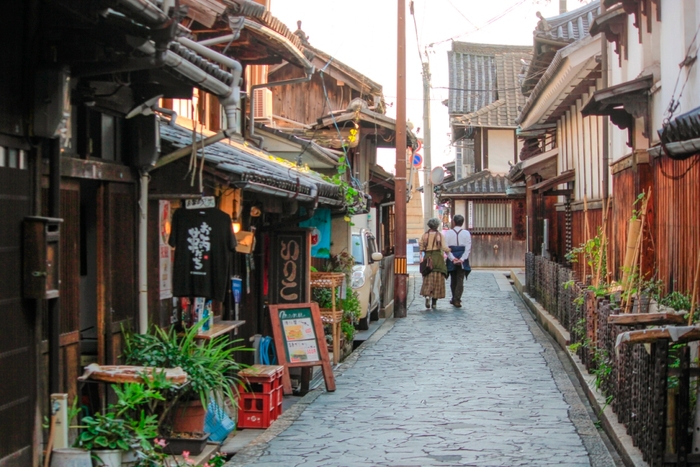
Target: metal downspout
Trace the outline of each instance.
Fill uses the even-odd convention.
[[[296,84],[310,81],[313,76],[314,68],[307,70],[307,76],[303,78],[299,78],[255,85],[251,86],[250,103],[250,113],[249,138],[257,142],[258,147],[261,148],[264,140],[263,136],[255,136],[254,131],[255,127],[253,111],[255,103],[255,89],[268,88],[291,84]]]
[[[148,189],[150,177],[146,170],[141,171],[140,184],[139,217],[139,245],[138,249],[139,261],[139,328],[139,333],[144,334],[148,333],[148,277],[147,258],[148,210]]]
[[[226,113],[228,128],[202,141],[199,147],[204,147],[231,136],[236,130],[236,109],[240,102],[240,72],[242,68],[240,63],[228,58],[227,65],[239,71],[238,75],[234,72],[234,86],[230,87],[209,75],[205,71],[186,61],[172,51],[166,50],[163,57],[166,64],[217,95]],[[140,188],[139,251],[139,333],[146,333],[148,329],[148,296],[147,265],[148,201],[148,172],[187,155],[191,153],[191,147],[186,147],[159,159],[154,168],[142,170]],[[146,41],[140,44],[131,44],[136,48],[147,54],[157,54],[154,42]]]

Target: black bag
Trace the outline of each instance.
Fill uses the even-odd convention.
[[[433,270],[433,266],[432,257],[426,254],[423,259],[420,263],[419,268],[420,273],[424,276],[425,276],[429,275],[432,271]]]

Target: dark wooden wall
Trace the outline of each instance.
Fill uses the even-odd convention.
[[[34,428],[36,400],[36,330],[37,308],[36,301],[22,298],[22,223],[25,216],[32,215],[32,182],[31,171],[7,167],[0,167],[0,210],[2,217],[0,224],[0,259],[2,266],[0,270],[0,319],[2,323],[0,330],[0,416],[0,466],[32,465]]]
[[[608,233],[611,239],[609,253],[610,257],[609,266],[615,280],[621,279],[629,227],[629,222],[634,210],[641,210],[641,203],[634,204],[639,194],[644,191],[648,193],[651,182],[649,164],[639,164],[613,174],[613,199],[611,204],[612,212]],[[653,269],[654,257],[652,242],[654,226],[654,194],[649,204],[647,213],[648,217],[645,229],[646,234],[643,249],[644,270],[646,274]]]
[[[651,161],[651,170],[654,186],[652,195],[653,211],[652,227],[653,225],[657,277],[665,282],[666,292],[677,290],[683,293],[691,293],[694,276],[697,272],[697,260],[700,249],[700,164],[700,154],[682,161],[678,161],[662,156]]]
[[[598,228],[602,226],[602,209],[589,209],[586,211],[580,209],[572,211],[572,247],[576,248],[584,244],[590,239],[597,235]],[[586,262],[582,255],[579,255],[579,261],[571,265],[578,279],[585,281],[586,277],[591,275],[591,268]]]
[[[345,110],[352,99],[360,95],[347,85],[339,86],[334,78],[324,74],[326,92],[330,103],[326,101],[320,73],[316,72],[309,82],[274,87],[270,88],[273,94],[273,114],[302,123],[312,124],[323,115],[328,115],[331,110]],[[293,67],[284,67],[270,75],[270,82],[285,80],[301,77],[301,71]]]

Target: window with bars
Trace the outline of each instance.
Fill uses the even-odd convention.
[[[513,224],[511,200],[485,200],[483,201],[469,201],[468,206],[468,213],[469,229],[472,234],[493,234],[508,235],[512,234]]]

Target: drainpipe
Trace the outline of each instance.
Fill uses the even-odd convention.
[[[296,84],[310,81],[313,76],[314,68],[306,69],[307,76],[303,78],[299,78],[255,85],[251,86],[250,103],[250,113],[249,138],[257,142],[258,147],[261,148],[264,140],[263,136],[254,136],[254,130],[255,128],[253,111],[255,100],[255,89],[268,88],[291,84]]]
[[[148,196],[149,176],[147,170],[142,170],[140,180],[140,190],[139,211],[140,215],[139,222],[139,243],[138,252],[139,258],[138,262],[139,266],[139,333],[144,334],[148,333],[148,290],[147,245],[148,221],[147,217],[148,213]]]
[[[237,61],[196,42],[184,37],[180,37],[176,40],[181,44],[208,59],[215,61],[224,66],[232,70],[233,79],[233,94],[224,98],[221,102],[227,117],[228,126],[231,128],[235,125],[230,124],[235,121],[237,107],[240,102],[240,84],[242,73],[242,65]]]
[[[603,191],[603,209],[607,209],[609,194],[609,144],[609,120],[607,116],[603,116],[603,132],[602,136],[603,152],[603,171],[602,175]],[[606,89],[608,86],[608,43],[604,34],[601,34],[601,75],[602,89]],[[600,5],[601,11],[601,16],[605,14],[606,7],[602,1]],[[604,214],[609,216],[609,213]]]
[[[240,80],[240,73],[234,75],[233,88],[216,79],[170,50],[165,50],[163,56],[164,63],[206,89],[217,95],[226,112],[228,128],[204,140],[198,147],[209,145],[228,137],[235,133],[235,110],[240,101],[240,88],[238,84]],[[147,247],[148,203],[148,172],[153,169],[191,153],[191,147],[187,147],[159,159],[158,163],[152,168],[143,170],[141,177],[139,240],[139,332],[143,333],[147,332],[148,323]],[[157,51],[155,45],[152,41],[140,41],[134,38],[128,38],[130,44],[137,49],[149,55],[155,55]],[[242,70],[240,64],[230,58],[226,66],[231,66],[234,70]]]

